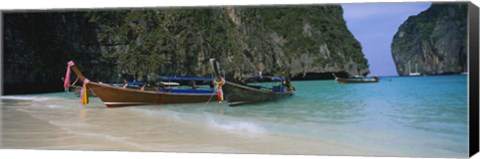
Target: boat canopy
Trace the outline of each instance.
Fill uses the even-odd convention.
[[[177,76],[160,76],[161,79],[164,80],[181,81],[213,81],[213,78],[209,78],[193,77]]]

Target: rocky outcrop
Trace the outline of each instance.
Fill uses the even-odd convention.
[[[349,31],[343,18],[343,10],[339,5],[322,6],[243,7],[193,8],[174,8],[104,11],[35,13],[13,13],[5,14],[5,55],[6,63],[4,81],[7,83],[60,81],[60,77],[64,75],[65,64],[68,59],[74,59],[88,77],[96,81],[116,81],[119,74],[128,74],[139,80],[149,80],[158,75],[210,76],[209,58],[217,58],[229,78],[238,78],[256,75],[260,71],[266,74],[271,74],[295,77],[299,79],[314,79],[321,76],[306,76],[338,72],[354,75],[369,73],[367,61],[362,53],[360,44]]]
[[[399,27],[398,31],[395,35],[391,46],[392,54],[399,75],[409,75],[409,65],[411,73],[415,71],[415,65],[417,65],[418,72],[429,75],[459,73],[467,71],[467,3],[434,3],[430,8],[416,16],[411,16]]]

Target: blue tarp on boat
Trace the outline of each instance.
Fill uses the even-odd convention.
[[[127,82],[128,85],[143,85],[146,83],[144,82]]]
[[[281,77],[271,77],[273,81],[284,81],[285,79]]]

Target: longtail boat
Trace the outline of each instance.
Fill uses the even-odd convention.
[[[232,106],[249,103],[263,102],[275,100],[291,96],[294,94],[294,89],[289,80],[279,77],[263,77],[260,79],[265,80],[273,81],[279,83],[279,85],[271,87],[272,88],[251,85],[247,84],[240,84],[233,82],[225,80],[220,74],[218,64],[215,59],[210,59],[210,62],[214,71],[215,83],[220,90],[217,90],[219,98],[219,100],[223,100],[223,98],[228,102],[229,106]]]
[[[217,95],[213,89],[209,90],[185,89],[172,89],[171,87],[167,88],[164,87],[156,89],[143,89],[145,88],[135,89],[126,87],[122,87],[114,86],[109,84],[93,82],[88,80],[81,72],[71,60],[68,64],[67,73],[65,82],[65,86],[68,86],[67,82],[69,82],[69,73],[71,69],[83,83],[83,89],[90,89],[94,94],[98,96],[107,107],[120,107],[125,106],[144,105],[161,104],[184,103],[194,103],[207,102],[211,100],[217,100]],[[88,98],[82,97],[82,104],[88,103]]]
[[[375,76],[371,77],[367,77],[359,76],[348,78],[344,78],[338,77],[334,74],[332,74],[335,78],[335,80],[339,83],[374,83],[379,82],[379,78]]]

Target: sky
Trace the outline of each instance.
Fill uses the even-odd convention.
[[[411,2],[409,3],[363,3],[341,4],[344,11],[344,18],[347,23],[348,28],[354,36],[361,44],[363,53],[368,60],[370,67],[370,75],[387,76],[394,76],[398,75],[392,57],[390,48],[393,38],[399,27],[410,16],[416,15],[427,9],[432,5],[428,2]]]

